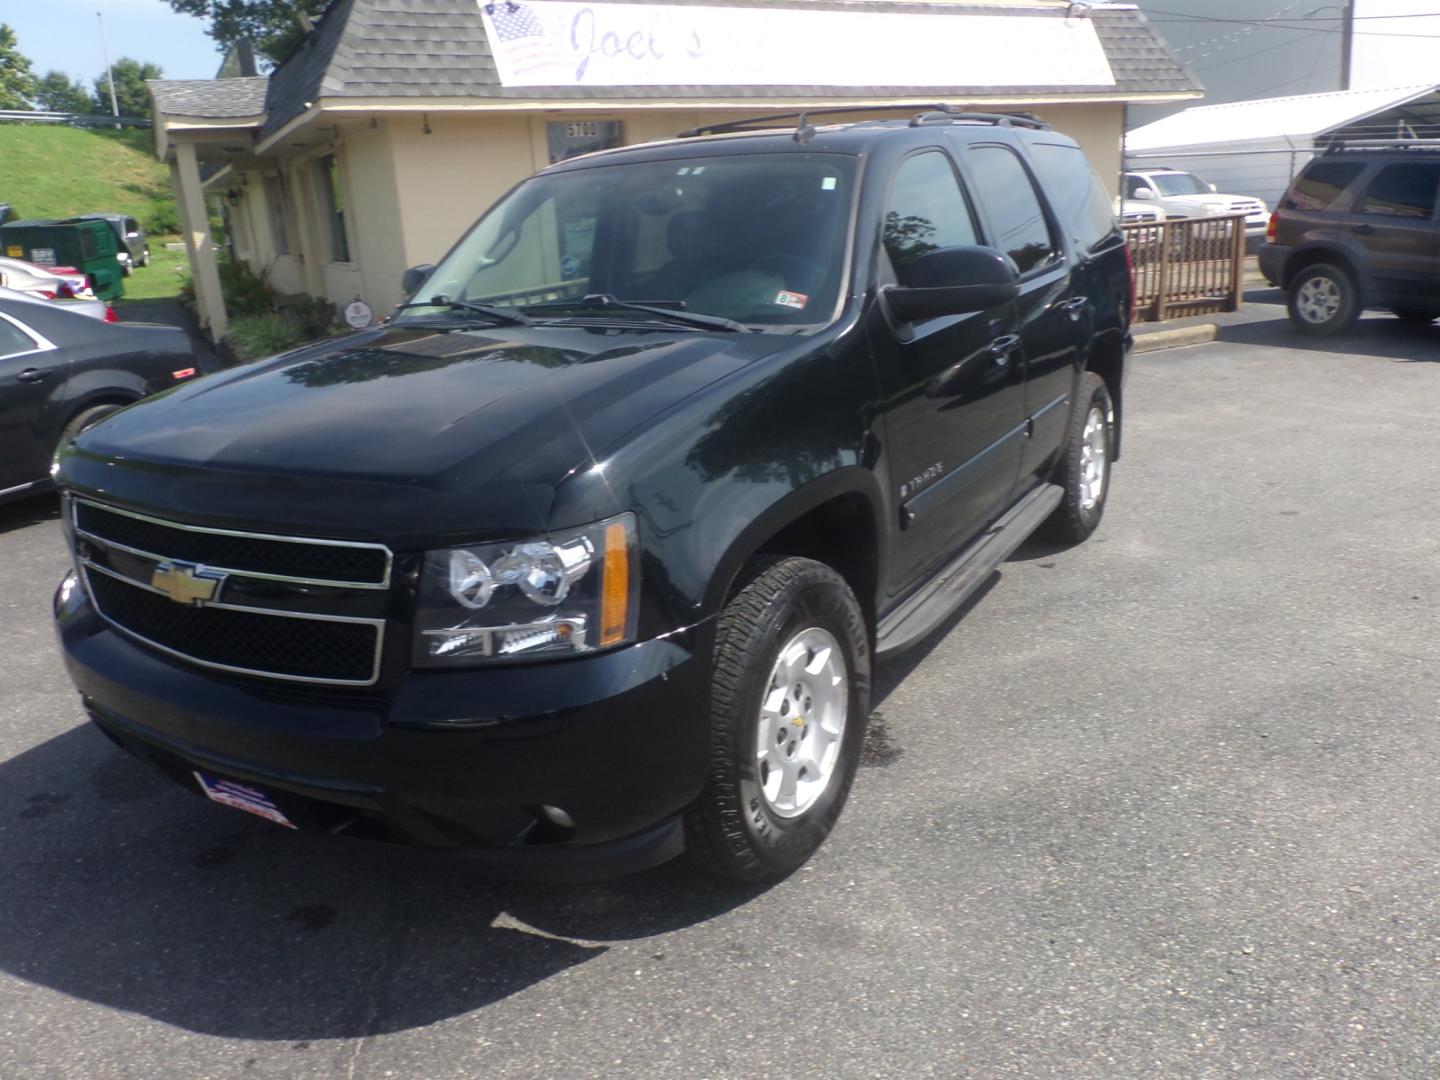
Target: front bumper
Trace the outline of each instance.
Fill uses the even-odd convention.
[[[679,854],[683,843],[677,815],[699,792],[706,773],[708,680],[696,652],[709,635],[706,625],[595,657],[506,668],[411,673],[394,690],[332,691],[203,672],[141,646],[100,619],[82,589],[67,579],[56,595],[55,614],[64,661],[92,720],[109,736],[199,795],[195,768],[259,787],[301,828],[461,852],[508,875],[554,878],[587,878],[631,872]],[[574,824],[563,828],[545,807],[559,808]]]

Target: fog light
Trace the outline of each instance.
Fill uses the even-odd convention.
[[[552,824],[562,829],[573,830],[576,825],[569,814],[560,808],[550,805],[543,804],[538,807],[539,812]]]

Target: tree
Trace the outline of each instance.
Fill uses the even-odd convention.
[[[0,110],[28,110],[39,86],[33,73],[30,60],[19,51],[15,33],[9,25],[0,23]]]
[[[62,72],[51,70],[40,80],[35,97],[37,108],[48,111],[85,114],[94,111],[94,102],[89,93],[81,83]]]
[[[121,116],[132,117],[144,117],[150,115],[150,104],[145,80],[160,78],[164,73],[158,65],[151,63],[142,63],[127,57],[122,57],[114,63],[112,68],[116,98]],[[95,80],[95,112],[111,114],[111,105],[109,82],[106,73],[102,72]]]
[[[167,0],[175,11],[205,19],[211,24],[207,32],[223,49],[232,46],[242,39],[251,39],[260,53],[278,60],[288,55],[305,35],[304,19],[317,15],[326,7],[328,0]]]

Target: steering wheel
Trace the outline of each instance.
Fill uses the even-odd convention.
[[[815,288],[824,278],[824,268],[815,262],[794,256],[778,253],[771,253],[760,257],[750,263],[746,269],[753,271],[771,273],[781,278],[786,287],[797,289],[802,285],[808,288]]]

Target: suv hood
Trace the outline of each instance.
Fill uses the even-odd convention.
[[[313,346],[205,379],[126,409],[80,437],[64,458],[65,486],[153,512],[216,523],[264,524],[318,534],[431,538],[457,530],[503,533],[546,528],[555,485],[611,444],[685,397],[788,344],[785,337],[572,325],[456,330],[392,327]],[[475,494],[484,492],[483,513],[476,514]]]

